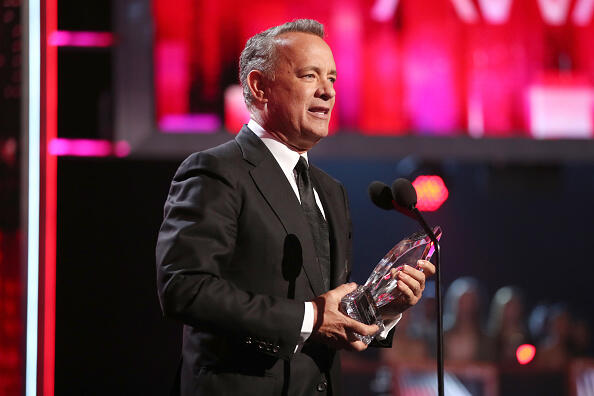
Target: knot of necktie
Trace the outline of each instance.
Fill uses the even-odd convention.
[[[308,163],[306,159],[302,156],[299,156],[299,159],[297,163],[294,168],[295,172],[299,175],[305,175],[309,176],[308,173]]]

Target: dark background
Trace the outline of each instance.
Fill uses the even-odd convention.
[[[56,338],[56,394],[166,394],[175,374],[181,344],[181,325],[162,318],[156,293],[154,249],[168,187],[179,161],[146,161],[123,159],[87,159],[61,158],[59,162],[58,239]],[[590,164],[568,164],[536,166],[449,162],[442,167],[450,197],[438,212],[427,214],[428,222],[442,226],[442,275],[445,286],[461,275],[473,275],[481,281],[489,298],[498,287],[511,284],[522,286],[528,297],[528,303],[566,301],[573,310],[585,311],[590,318],[594,315],[590,287],[594,274],[590,252],[594,210],[590,207],[594,196],[594,166]],[[344,183],[349,193],[354,229],[354,281],[363,282],[374,265],[393,244],[418,227],[409,218],[375,208],[367,196],[367,185],[374,179],[389,182],[397,176],[399,161],[317,159],[314,152],[310,160]]]

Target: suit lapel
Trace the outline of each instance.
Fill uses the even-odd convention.
[[[297,198],[284,173],[272,155],[262,141],[250,130],[245,125],[236,138],[245,159],[255,167],[249,171],[256,186],[279,220],[288,234],[293,234],[301,241],[303,261],[302,265],[314,294],[319,295],[325,292],[323,285],[322,275],[316,257],[314,244],[310,229]]]

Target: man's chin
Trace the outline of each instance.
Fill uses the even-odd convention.
[[[305,133],[304,136],[308,136],[317,141],[328,136],[328,127],[327,125],[323,127],[316,126],[318,127],[312,128]]]

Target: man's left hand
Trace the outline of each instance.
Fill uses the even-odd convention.
[[[398,281],[397,288],[401,293],[393,301],[379,309],[383,319],[388,320],[394,319],[407,309],[416,304],[420,299],[425,288],[425,279],[435,274],[435,267],[431,262],[424,260],[417,260],[418,269],[405,264],[399,272],[392,268],[392,275],[397,277]]]

